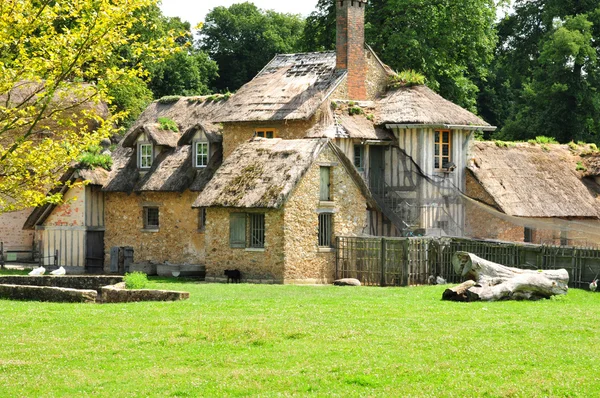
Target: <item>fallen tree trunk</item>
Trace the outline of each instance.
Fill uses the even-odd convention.
[[[463,252],[456,252],[452,259],[452,264],[456,273],[464,278],[466,282],[452,289],[447,289],[442,296],[442,300],[467,301],[492,301],[513,299],[514,300],[532,300],[550,297],[556,295],[566,294],[568,290],[569,275],[565,269],[555,270],[538,271],[514,268],[491,262],[481,258],[471,253]]]

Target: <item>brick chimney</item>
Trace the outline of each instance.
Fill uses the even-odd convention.
[[[347,82],[348,97],[352,100],[367,100],[366,81],[365,45],[364,38],[364,16],[367,0],[336,0],[337,19],[336,46],[336,65],[337,69],[348,69]]]

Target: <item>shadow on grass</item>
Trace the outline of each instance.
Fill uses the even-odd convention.
[[[155,283],[168,284],[176,284],[197,283],[204,283],[204,279],[195,277],[171,277],[149,276],[148,280]]]

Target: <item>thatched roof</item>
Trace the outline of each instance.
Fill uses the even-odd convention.
[[[570,152],[567,146],[551,145],[546,149],[528,144],[516,144],[515,146],[502,148],[491,142],[476,142],[472,149],[473,164],[469,168],[479,183],[492,197],[502,212],[512,216],[545,218],[550,217],[598,217],[600,208],[598,201],[582,181],[582,174],[576,170],[579,157]]]
[[[421,86],[404,87],[391,90],[382,98],[377,101],[377,111],[376,118],[378,124],[393,124],[447,126],[461,126],[480,127],[484,129],[495,129],[479,117],[442,97],[426,86]]]
[[[76,167],[70,167],[60,178],[59,180],[61,184],[50,191],[49,194],[61,193],[63,195],[67,192],[69,188],[65,183],[69,181],[73,182],[79,179],[89,181],[89,184],[102,186],[107,180],[109,172],[101,167],[97,167],[93,169],[79,169]],[[46,204],[46,205],[35,208],[29,216],[24,224],[23,229],[35,229],[35,225],[42,225],[48,217],[57,206],[56,204]]]
[[[328,140],[321,139],[285,140],[256,138],[239,146],[225,161],[193,205],[193,207],[271,208],[281,208],[293,190],[324,149],[328,147],[332,149],[349,172],[354,171],[351,175],[371,205],[375,206],[367,187],[350,162],[337,147]]]
[[[593,177],[600,176],[600,153],[597,152],[590,154],[583,157],[582,162],[583,166],[586,168],[584,175]]]
[[[143,133],[147,135],[149,140],[155,145],[164,146],[172,148],[175,148],[181,136],[178,132],[162,129],[160,125],[156,123],[140,125],[124,138],[122,142],[122,146],[127,147],[133,147],[138,137]]]
[[[347,72],[336,69],[336,55],[333,51],[319,53],[283,54],[275,56],[255,78],[241,88],[228,100],[218,121],[223,122],[282,120],[303,120],[311,117],[323,102],[342,81]]]
[[[180,131],[185,134],[189,129],[201,124],[211,141],[215,141],[220,140],[221,128],[216,122],[219,114],[227,101],[224,100],[220,101],[211,100],[209,96],[203,97],[183,97],[171,102],[154,101],[143,111],[129,131],[128,135],[134,132],[141,126],[157,123],[158,118],[168,118],[177,123]]]
[[[335,111],[332,110],[328,107],[326,111],[321,114],[321,120],[307,132],[305,138],[327,138],[331,139],[338,138],[347,138],[364,140],[387,141],[395,140],[393,134],[389,131],[381,127],[375,125],[372,117],[375,110],[373,102],[367,102],[361,103],[361,114],[349,115],[349,106],[341,101]]]
[[[143,176],[138,169],[134,149],[130,148],[120,147],[113,153],[113,166],[107,182],[102,189],[108,192],[145,192],[149,191],[172,192],[182,192],[188,189],[192,191],[202,191],[222,161],[222,155],[220,151],[216,151],[210,159],[207,167],[197,169],[192,166],[192,145],[183,145],[176,148],[162,151],[154,160],[151,168]]]

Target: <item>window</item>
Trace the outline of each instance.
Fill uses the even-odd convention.
[[[364,171],[365,151],[365,146],[361,145],[354,145],[354,164],[356,168],[360,171]]]
[[[199,208],[198,221],[198,230],[200,231],[204,231],[206,226],[206,208]]]
[[[197,141],[194,145],[194,167],[198,168],[202,168],[207,167],[209,159],[209,143],[205,142]]]
[[[265,238],[265,214],[249,214],[250,224],[250,248],[264,248]]]
[[[143,207],[144,219],[144,229],[159,229],[159,207]]]
[[[568,232],[567,230],[562,230],[560,234],[560,245],[563,246],[567,246],[569,245]]]
[[[246,213],[230,213],[230,247],[235,248],[244,248],[246,245]]]
[[[318,232],[318,247],[332,247],[332,219],[333,215],[330,213],[321,213],[317,216],[319,217]]]
[[[153,160],[153,145],[149,143],[139,143],[138,146],[138,154],[139,152],[138,164],[140,169],[147,169],[151,168]]]
[[[321,166],[320,169],[320,201],[331,201],[331,185],[330,181],[331,175],[331,167]]]
[[[255,136],[258,137],[270,139],[276,138],[276,133],[275,129],[256,129],[255,132]]]
[[[528,243],[532,243],[533,241],[533,239],[534,229],[527,227],[525,227],[524,230],[524,242]]]
[[[230,247],[235,248],[265,248],[265,214],[259,213],[230,213]],[[247,237],[247,224],[249,228]]]
[[[435,145],[434,163],[435,161],[434,167],[436,170],[440,170],[447,169],[451,161],[451,131],[447,130],[436,130],[435,133],[435,140],[434,147]]]

